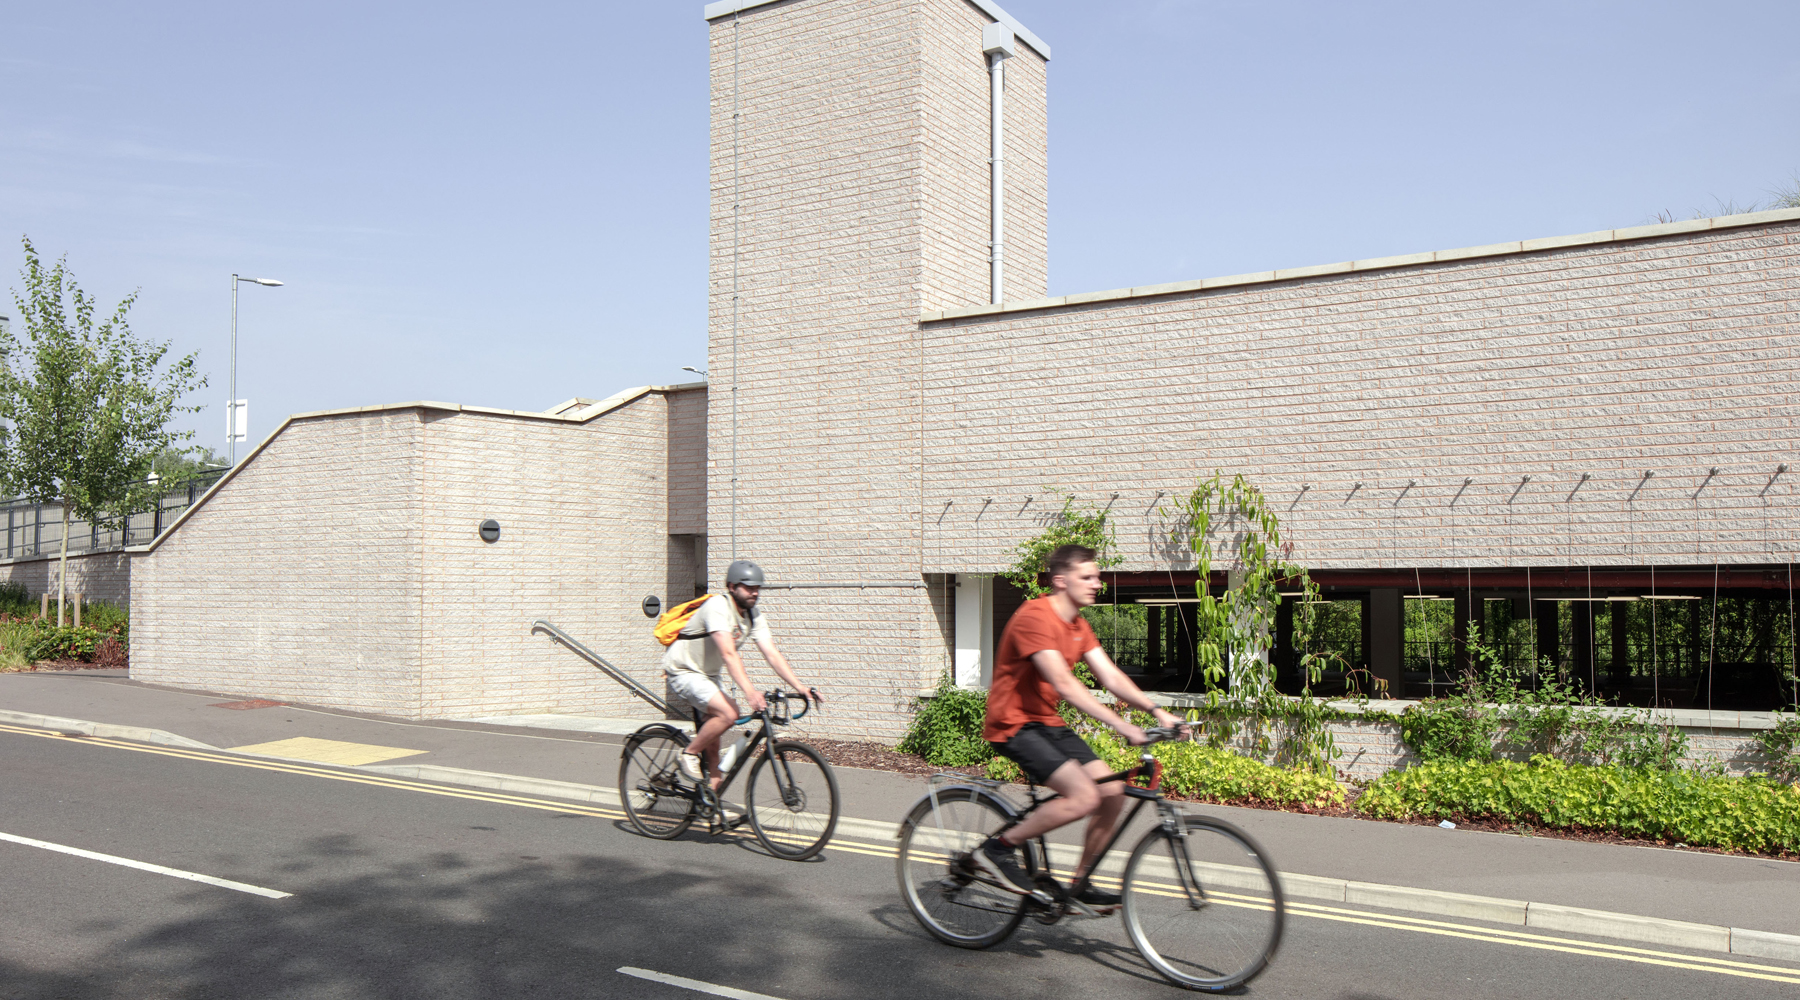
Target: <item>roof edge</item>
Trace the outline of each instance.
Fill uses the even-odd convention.
[[[1320,276],[1352,273],[1618,242],[1800,220],[1800,209],[1783,209],[1569,235],[1311,266],[1019,301],[965,307],[922,313],[920,323],[1008,314],[1213,289],[1280,282]]]
[[[966,0],[997,22],[1007,25],[1019,39],[1023,41],[1047,61],[1051,58],[1050,46],[992,0]],[[703,18],[709,22],[741,12],[773,4],[783,0],[717,0],[703,7]]]
[[[412,410],[466,413],[569,424],[583,424],[647,395],[704,389],[707,382],[638,386],[621,391],[569,415],[482,407],[432,401],[415,401],[304,412],[290,415],[273,431],[262,440],[150,542],[125,548],[128,553],[146,554],[154,551],[211,498],[295,422],[320,418],[363,415]]]

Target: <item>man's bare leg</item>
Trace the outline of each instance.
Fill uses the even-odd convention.
[[[1033,838],[1092,814],[1101,804],[1104,790],[1094,782],[1094,776],[1072,759],[1063,763],[1044,784],[1062,796],[1040,807],[1023,822],[1007,831],[1002,840],[1009,845],[1018,846]],[[1098,767],[1100,777],[1109,773],[1097,762],[1091,767]]]
[[[1114,832],[1124,805],[1123,781],[1096,786],[1101,797],[1099,804],[1089,819],[1084,836],[1083,852],[1071,884],[1078,884],[1095,863]],[[1096,761],[1085,764],[1086,776],[1095,779],[1106,777],[1112,773],[1103,762]]]
[[[718,767],[718,753],[721,737],[739,716],[736,704],[723,693],[713,695],[707,706],[707,716],[684,752],[696,754],[705,761],[712,788],[716,791],[722,781],[722,773]]]

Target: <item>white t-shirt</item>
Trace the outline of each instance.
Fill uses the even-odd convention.
[[[683,629],[680,637],[670,644],[663,659],[665,674],[701,673],[717,681],[723,666],[723,657],[709,634],[722,631],[732,637],[734,649],[741,650],[746,641],[769,642],[770,633],[765,616],[757,609],[753,609],[749,620],[739,614],[736,602],[727,594],[716,594],[703,603]]]

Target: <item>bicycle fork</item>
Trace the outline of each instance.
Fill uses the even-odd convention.
[[[1187,831],[1180,811],[1165,805],[1162,809],[1162,828],[1170,846],[1170,851],[1177,877],[1186,895],[1190,909],[1199,910],[1208,904],[1205,891],[1194,872],[1191,858],[1188,853]]]

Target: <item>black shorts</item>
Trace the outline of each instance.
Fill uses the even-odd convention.
[[[1053,773],[1069,760],[1082,765],[1099,759],[1089,745],[1077,734],[1065,726],[1051,727],[1039,722],[1028,722],[1005,743],[991,743],[997,753],[1017,763],[1035,783],[1044,784]]]

